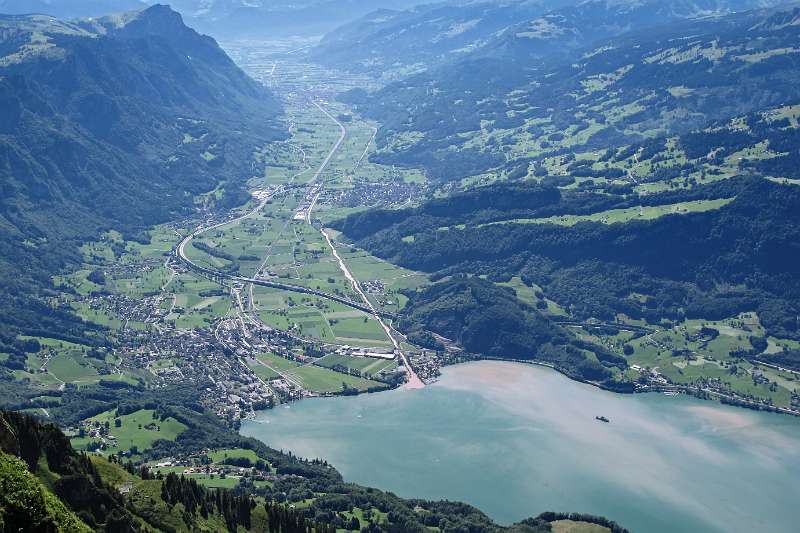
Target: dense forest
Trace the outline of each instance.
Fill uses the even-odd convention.
[[[30,473],[40,479],[42,487],[27,487],[28,492],[43,494],[43,501],[54,494],[84,524],[95,531],[120,532],[144,531],[144,523],[161,529],[167,522],[165,515],[173,512],[181,518],[183,528],[190,530],[197,528],[208,530],[209,524],[202,523],[217,515],[228,531],[235,533],[240,527],[249,532],[253,526],[253,510],[257,504],[249,494],[221,489],[208,490],[192,480],[173,474],[157,478],[145,467],[136,470],[131,462],[124,464],[113,455],[109,462],[74,451],[65,435],[54,425],[40,423],[28,416],[2,411],[0,415],[0,441],[2,453],[20,457]],[[126,498],[103,478],[102,472],[114,471],[116,464],[117,475],[139,482],[159,482],[161,499],[166,505],[160,508],[161,516],[151,508],[137,507],[138,502]],[[283,526],[283,531],[308,531],[310,527],[317,533],[329,533],[331,526],[313,522],[283,506],[267,504],[264,509],[273,526]],[[4,526],[10,530],[25,530],[33,522],[30,517],[48,514],[42,505],[21,501],[17,506],[7,500],[0,508]],[[36,518],[41,531],[69,531],[69,528],[56,529],[57,517]],[[9,461],[0,475],[7,474],[14,465]],[[128,477],[120,473],[122,467],[128,472]]]
[[[494,281],[506,281],[515,276],[543,288],[547,296],[566,306],[576,319],[615,320],[618,313],[655,323],[665,319],[679,321],[685,318],[719,319],[755,309],[768,333],[781,338],[798,338],[799,262],[800,193],[795,186],[782,185],[760,178],[739,178],[699,187],[656,194],[644,198],[649,206],[692,198],[735,198],[722,208],[705,212],[668,215],[651,220],[636,220],[621,224],[583,222],[570,226],[551,224],[485,223],[492,220],[580,213],[630,204],[627,198],[599,197],[594,193],[548,191],[537,184],[504,184],[480,188],[445,200],[435,199],[417,208],[401,211],[373,211],[355,214],[338,222],[336,226],[374,254],[407,267],[434,273],[436,279],[459,274],[484,275]],[[409,317],[421,312],[429,320],[426,298],[412,298]],[[519,198],[518,206],[504,213],[494,206]],[[447,210],[448,201],[465,209]],[[499,303],[506,297],[498,292],[492,296]]]
[[[433,285],[418,293],[412,293],[407,308],[399,323],[399,327],[413,338],[415,334],[430,331],[457,342],[469,352],[484,356],[507,359],[532,360],[550,363],[563,372],[577,379],[603,383],[608,387],[621,390],[621,384],[615,382],[608,367],[626,368],[625,359],[598,346],[579,341],[575,336],[547,319],[539,310],[520,301],[511,288],[501,287],[480,278],[460,275]]]

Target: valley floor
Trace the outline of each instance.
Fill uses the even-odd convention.
[[[251,202],[231,212],[201,209],[197,217],[152,228],[150,245],[129,242],[113,232],[83,247],[85,267],[56,280],[75,291],[61,295],[56,303],[73,307],[84,319],[111,328],[119,348],[109,352],[53,339],[39,338],[43,350],[28,359],[28,367],[14,374],[44,392],[112,380],[158,388],[177,383],[207,383],[202,401],[218,415],[232,421],[253,416],[255,411],[304,397],[384,390],[408,383],[417,386],[436,378],[442,365],[476,358],[443,337],[444,349],[430,350],[412,344],[391,325],[408,300],[404,291],[431,283],[427,275],[393,265],[353,245],[325,225],[349,214],[374,207],[414,206],[430,186],[419,171],[380,165],[368,160],[375,149],[376,124],[365,120],[332,97],[343,88],[370,86],[371,80],[338,74],[302,62],[286,51],[292,47],[275,43],[263,46],[228,45],[242,66],[282,96],[291,135],[286,141],[263,147],[257,156],[262,168],[250,181]],[[520,300],[536,306],[580,337],[621,354],[630,345],[629,368],[617,376],[636,382],[637,391],[682,392],[750,407],[800,414],[797,372],[767,364],[741,361],[732,354],[748,346],[749,337],[764,335],[756,313],[746,313],[721,321],[697,320],[671,325],[649,325],[622,317],[612,324],[573,320],[566,309],[534,287],[516,278],[504,284],[515,289]],[[630,219],[717,208],[725,202],[691,202],[659,209],[639,208],[582,217],[605,223],[620,223]],[[80,447],[146,445],[147,435],[124,438],[111,429],[112,440],[94,431],[74,442]],[[503,223],[553,223],[571,225],[581,221],[574,217],[555,220],[513,220]],[[768,350],[799,347],[794,341],[770,337]],[[197,201],[201,208],[218,190]],[[704,335],[710,328],[719,333],[712,339]]]

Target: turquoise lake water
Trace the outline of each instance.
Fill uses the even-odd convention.
[[[503,362],[478,362],[446,368],[440,381],[419,391],[399,390],[354,397],[309,399],[261,413],[256,420],[243,423],[242,433],[301,456],[326,458],[350,481],[387,490],[406,497],[460,500],[473,504],[501,523],[508,524],[546,510],[586,512],[610,517],[631,530],[642,532],[797,532],[800,519],[800,420],[788,416],[754,412],[680,396],[614,394],[570,380],[547,368]],[[594,420],[597,414],[610,418],[610,424]]]

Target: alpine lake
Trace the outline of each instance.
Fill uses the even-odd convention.
[[[687,397],[656,394],[619,395],[571,380],[546,367],[504,362],[477,362],[445,368],[439,381],[423,389],[394,391],[358,396],[307,399],[260,413],[256,420],[243,422],[241,433],[302,457],[327,459],[349,481],[390,491],[405,497],[458,500],[477,506],[498,522],[508,524],[545,511],[576,511],[606,516],[635,532],[793,532],[800,523],[800,420],[790,416],[751,411]]]

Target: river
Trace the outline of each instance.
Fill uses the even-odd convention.
[[[586,512],[610,517],[631,530],[642,532],[793,532],[800,523],[800,420],[788,416],[755,412],[681,396],[614,394],[571,380],[548,368],[504,362],[478,362],[446,368],[437,384],[418,390],[398,390],[354,397],[310,399],[261,413],[256,420],[243,423],[242,433],[301,456],[326,458],[350,481],[387,490],[405,497],[460,500],[477,506],[499,522],[507,524],[546,510]],[[596,414],[610,418],[610,424],[594,420]]]

